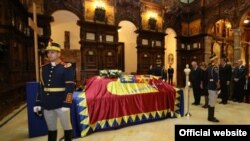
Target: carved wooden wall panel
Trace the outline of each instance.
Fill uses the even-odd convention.
[[[29,15],[27,9],[22,4],[19,0],[2,0],[0,6],[1,4],[0,29],[0,71],[0,120],[23,103],[25,100],[25,86],[26,82],[35,80],[34,67],[34,51],[33,40],[31,30],[28,25],[28,19]]]
[[[139,50],[137,51],[141,53],[138,53],[138,71],[139,69],[138,73],[146,74],[152,64],[153,67],[153,55],[151,55],[150,51],[141,50],[137,49]]]
[[[250,8],[250,4],[249,0],[225,0],[220,3],[221,4],[215,3],[214,4],[207,6],[205,12],[205,16],[207,17],[205,21],[206,30],[207,32],[210,27],[210,25],[214,24],[218,19],[222,18],[226,18],[230,20],[232,24],[232,28],[237,28],[239,27],[241,18],[244,13]],[[210,8],[213,8],[213,11],[211,12]]]
[[[84,4],[85,3],[81,0],[45,0],[44,3],[45,14],[50,15],[57,10],[62,10],[62,9],[71,11],[72,12],[76,14],[79,18],[80,19],[84,18],[83,17],[82,14],[83,16],[83,9],[82,11]]]
[[[105,49],[103,52],[102,57],[101,57],[103,61],[102,64],[103,62],[103,68],[106,69],[111,69],[118,68],[117,61],[118,63],[117,52],[117,51],[113,49]]]
[[[137,67],[137,73],[142,74],[146,74],[148,71],[150,66],[152,65],[152,67],[162,67],[165,63],[164,64],[165,44],[165,36],[166,34],[162,32],[157,32],[145,30],[137,30],[136,33],[138,34],[137,39],[137,58],[138,62]]]
[[[118,31],[119,27],[114,25],[110,25],[103,23],[87,22],[83,21],[79,21],[78,23],[81,27],[81,53],[82,63],[81,67],[82,73],[82,79],[84,80],[94,75],[99,75],[99,70],[106,69],[121,69],[121,71],[124,67],[124,62],[121,60],[124,60],[124,50],[120,44],[118,42]]]
[[[118,1],[117,1],[115,17],[116,24],[120,24],[118,23],[123,20],[127,20],[130,21],[136,25],[136,27],[139,27],[141,22],[140,13],[140,4],[139,0],[133,0],[129,1],[125,0],[120,0]]]
[[[207,35],[203,34],[198,34],[200,35],[190,36],[192,37],[182,36],[178,36],[177,39],[177,78],[178,82],[177,86],[180,87],[184,87],[185,85],[185,75],[183,71],[184,71],[186,64],[189,64],[190,67],[192,61],[197,61],[198,63],[198,64],[203,61],[204,61],[204,37]]]
[[[94,48],[90,48],[92,47],[88,48],[87,48],[83,51],[82,56],[82,66],[81,64],[82,68],[80,69],[85,70],[90,70],[90,71],[92,70],[97,71],[98,69],[98,50]]]
[[[195,50],[191,51],[177,51],[177,78],[178,82],[177,86],[180,87],[185,87],[185,75],[184,71],[186,64],[189,64],[190,69],[191,67],[191,63],[192,61],[196,61],[199,65],[204,59],[204,51],[200,50]]]

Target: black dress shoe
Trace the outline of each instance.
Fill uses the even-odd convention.
[[[214,117],[212,118],[208,118],[208,121],[215,122],[219,122],[219,120]]]
[[[203,105],[202,108],[208,108],[208,105]]]

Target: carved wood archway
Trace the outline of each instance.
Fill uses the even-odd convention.
[[[52,15],[52,13],[58,10],[67,10],[72,12],[77,15],[79,19],[83,19],[83,13],[84,15],[82,8],[83,10],[83,4],[81,0],[45,0],[44,5],[45,5],[44,10],[45,8],[45,14],[50,15]]]

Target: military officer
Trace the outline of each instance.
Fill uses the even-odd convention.
[[[46,49],[47,56],[49,61],[49,63],[42,66],[41,69],[41,89],[42,87],[41,93],[37,96],[36,105],[34,108],[34,112],[40,112],[43,108],[43,112],[48,129],[48,141],[57,141],[57,118],[59,118],[61,122],[62,126],[64,130],[64,137],[65,141],[72,141],[72,127],[70,119],[70,106],[72,102],[73,95],[72,95],[74,88],[75,83],[74,82],[74,70],[71,63],[65,63],[61,61],[60,56],[61,49],[59,44],[51,42]]]
[[[218,95],[220,87],[219,76],[218,58],[217,57],[215,54],[212,54],[210,58],[209,57],[211,64],[208,68],[208,82],[207,86],[208,92],[208,121],[215,122],[219,122],[219,120],[218,119],[214,117],[215,105]]]

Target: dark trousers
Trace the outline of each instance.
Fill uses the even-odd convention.
[[[245,91],[244,88],[245,83],[243,82],[241,82],[240,85],[240,92],[238,98],[239,103],[240,102],[244,102]]]
[[[172,85],[173,85],[173,77],[174,76],[170,75],[168,77],[168,83]]]
[[[226,82],[222,82],[224,83],[221,83],[221,95],[222,103],[225,103],[223,104],[227,103],[229,95],[228,90],[228,85],[227,87]]]
[[[200,103],[201,93],[201,89],[199,85],[193,85],[193,89],[194,99],[194,104],[199,105]]]
[[[235,82],[234,84],[234,88],[233,99],[234,101],[243,102],[244,98],[244,81],[238,81],[240,82]]]

